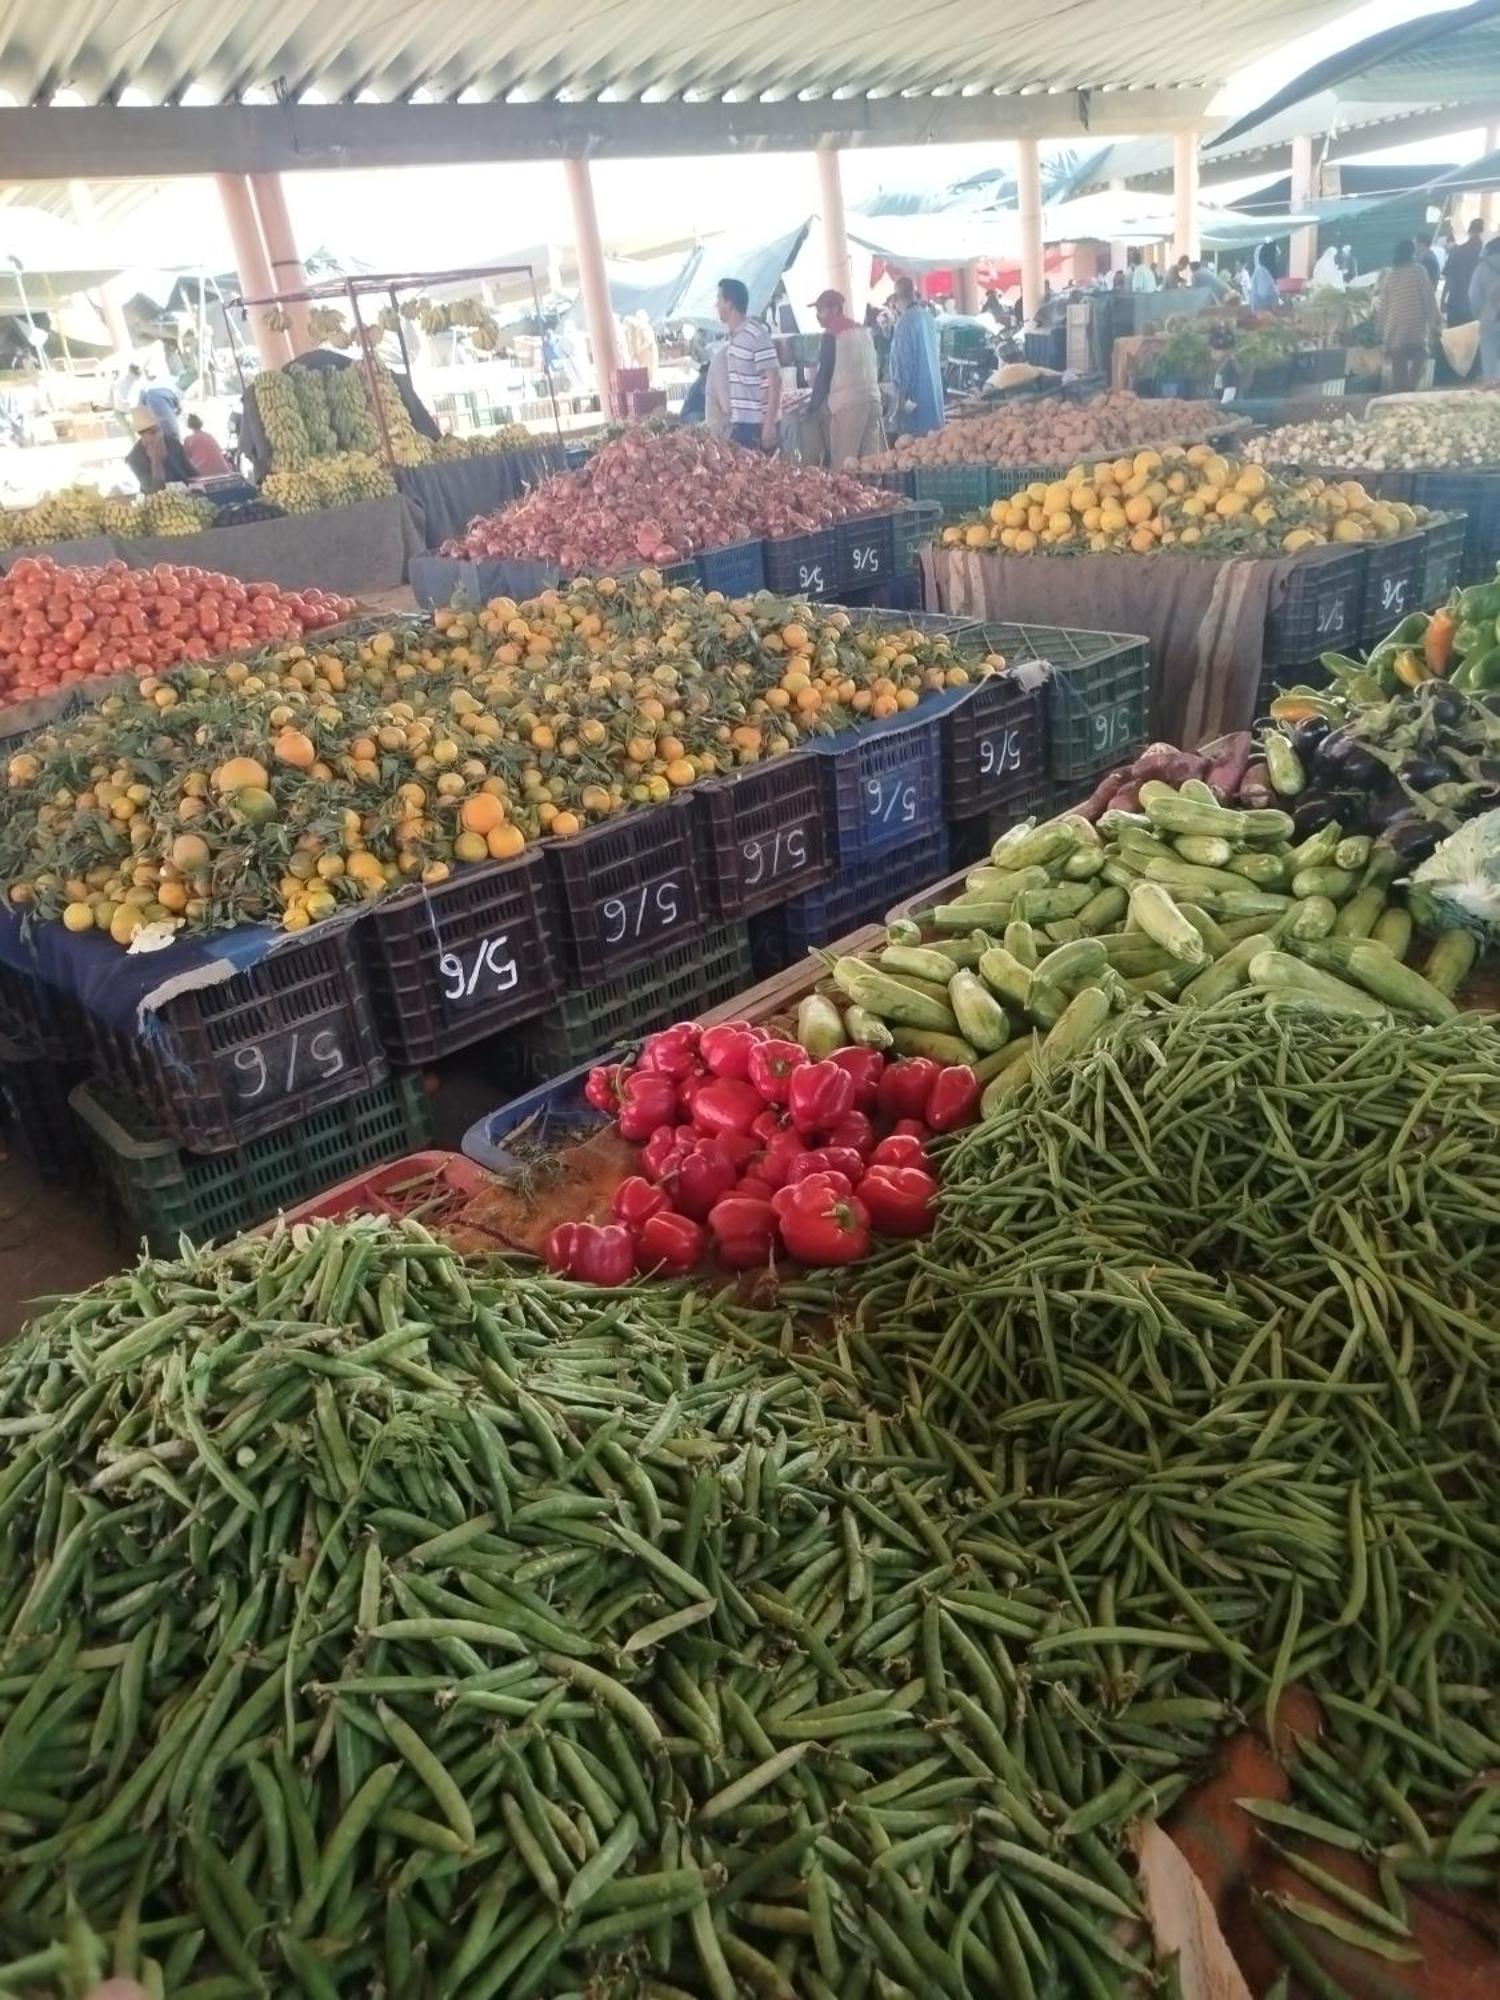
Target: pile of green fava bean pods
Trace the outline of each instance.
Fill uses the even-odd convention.
[[[1113,1985],[1150,1961],[1113,1827],[1153,1789],[1132,1779],[1095,1798],[1102,1761],[1079,1765],[1051,1717],[1027,1719],[1011,1651],[1054,1615],[1023,1554],[989,1518],[989,1482],[942,1456],[869,1451],[851,1388],[783,1357],[785,1315],[729,1311],[666,1287],[610,1294],[518,1272],[481,1278],[412,1224],[293,1231],[134,1273],[53,1311],[0,1360],[0,1993],[81,1994],[100,1963],[183,2000],[259,1994],[437,1996],[906,1996],[1028,1990],[1028,1962]]]
[[[937,1230],[836,1277],[785,1282],[773,1310],[653,1284],[613,1293],[457,1258],[413,1224],[304,1228],[140,1269],[54,1308],[0,1358],[0,1994],[57,1999],[113,1965],[174,2000],[585,1996],[590,2000],[1102,2000],[1148,1992],[1155,1978],[1124,1835],[1182,1795],[1222,1739],[1300,1682],[1318,1695],[1328,1726],[1294,1769],[1295,1801],[1262,1827],[1310,1882],[1261,1906],[1282,1958],[1303,1971],[1330,1940],[1390,1961],[1411,1958],[1403,1895],[1429,1883],[1494,1890],[1499,1837],[1500,1699],[1500,1043],[1490,1022],[1373,1026],[1245,992],[1200,1012],[1149,1003],[947,1151]],[[1302,1844],[1322,1840],[1377,1863],[1380,1899],[1337,1886]]]

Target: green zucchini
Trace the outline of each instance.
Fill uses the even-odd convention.
[[[944,1066],[973,1064],[980,1054],[973,1045],[954,1034],[898,1025],[892,1031],[895,1050],[899,1055],[926,1057]]]
[[[1271,940],[1266,933],[1255,933],[1234,943],[1209,966],[1194,977],[1181,993],[1182,1004],[1196,1007],[1212,1005],[1247,982],[1251,965],[1262,953],[1272,949]]]
[[[1456,928],[1443,933],[1434,945],[1423,970],[1423,976],[1441,994],[1450,997],[1456,992],[1472,967],[1477,956],[1477,944],[1471,933]]]
[[[1298,900],[1317,895],[1325,896],[1337,903],[1343,902],[1353,891],[1355,879],[1352,873],[1330,865],[1309,868],[1301,868],[1292,876],[1291,893]]]
[[[1386,901],[1386,891],[1384,885],[1376,884],[1358,890],[1344,904],[1338,913],[1334,928],[1336,935],[1355,938],[1366,938],[1384,909]]]
[[[1397,960],[1382,946],[1364,939],[1347,957],[1347,975],[1380,1001],[1437,1026],[1458,1012],[1455,1003],[1417,971]]]
[[[975,972],[960,968],[953,974],[948,987],[949,1000],[961,1037],[972,1044],[981,1054],[991,1053],[1003,1047],[1011,1037],[1011,1024],[1005,1011]]]
[[[1131,892],[1130,903],[1131,911],[1145,935],[1180,962],[1194,964],[1206,961],[1208,954],[1199,933],[1182,913],[1170,893],[1160,883],[1146,882],[1137,885]]]
[[[1298,958],[1272,948],[1258,953],[1250,961],[1248,970],[1251,983],[1281,997],[1339,1013],[1373,1019],[1389,1019],[1389,1010],[1368,992]]]

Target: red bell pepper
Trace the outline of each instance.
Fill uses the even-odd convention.
[[[936,1179],[922,1168],[883,1164],[872,1166],[859,1185],[859,1198],[867,1209],[874,1228],[882,1234],[904,1237],[924,1236],[933,1226],[938,1186]]]
[[[714,1135],[715,1142],[739,1171],[743,1172],[763,1152],[759,1142],[748,1134],[734,1131],[722,1131]]]
[[[786,1122],[779,1110],[773,1107],[766,1107],[758,1116],[750,1128],[751,1134],[764,1145],[768,1144],[781,1132],[787,1128]]]
[[[671,1122],[665,1122],[651,1132],[642,1149],[641,1166],[645,1175],[654,1180],[660,1180],[668,1170],[676,1155],[691,1136],[690,1131]]]
[[[664,1177],[678,1209],[696,1220],[704,1220],[713,1207],[739,1181],[738,1169],[718,1141],[705,1137],[689,1138],[675,1154]]]
[[[854,1080],[855,1088],[855,1108],[871,1114],[877,1107],[879,1080],[885,1066],[885,1056],[880,1050],[854,1046],[835,1050],[828,1059],[847,1071]]]
[[[664,1188],[638,1174],[625,1179],[617,1188],[612,1203],[613,1214],[621,1221],[638,1229],[650,1216],[670,1209],[670,1198]]]
[[[702,1225],[686,1216],[664,1209],[646,1218],[638,1233],[638,1251],[641,1270],[662,1275],[681,1275],[696,1267],[704,1256],[705,1234]]]
[[[612,1117],[618,1112],[622,1085],[630,1071],[626,1065],[617,1064],[597,1067],[591,1070],[585,1084],[584,1097],[590,1105]]]
[[[765,1107],[759,1092],[747,1081],[724,1077],[712,1077],[695,1093],[692,1104],[692,1123],[697,1130],[710,1136],[731,1132],[748,1136],[752,1126]]]
[[[928,1156],[922,1140],[913,1134],[902,1133],[888,1136],[877,1143],[868,1157],[870,1170],[880,1166],[927,1169]]]
[[[950,1065],[942,1068],[934,1081],[925,1112],[926,1122],[934,1133],[945,1133],[977,1122],[982,1087],[973,1069],[967,1065]]]
[[[856,1085],[850,1073],[829,1059],[815,1063],[806,1061],[792,1072],[788,1081],[787,1104],[792,1123],[801,1133],[826,1132],[853,1110]]]
[[[776,1221],[771,1202],[738,1193],[717,1202],[708,1217],[708,1227],[717,1258],[729,1269],[741,1270],[769,1264],[776,1242]]]
[[[700,1031],[696,1023],[685,1022],[648,1036],[642,1046],[637,1065],[639,1069],[662,1074],[678,1081],[692,1073],[696,1065]]]
[[[545,1260],[550,1270],[585,1283],[614,1287],[626,1285],[636,1272],[636,1243],[631,1229],[622,1223],[596,1225],[582,1221],[559,1224],[550,1234],[545,1245]]]
[[[829,1146],[816,1148],[790,1160],[786,1183],[795,1186],[813,1173],[838,1173],[845,1177],[851,1189],[862,1182],[866,1165],[861,1155],[852,1148]]]
[[[618,1116],[620,1136],[633,1143],[644,1142],[661,1124],[674,1122],[678,1110],[676,1085],[671,1078],[661,1074],[637,1070],[624,1079]]]
[[[925,1119],[928,1100],[939,1073],[939,1065],[927,1057],[914,1057],[887,1063],[878,1081],[877,1100],[880,1113],[890,1122],[912,1117]]]
[[[774,1188],[782,1186],[789,1177],[791,1167],[807,1152],[806,1143],[801,1134],[788,1127],[778,1130],[767,1144],[755,1169],[757,1176]]]
[[[757,1026],[737,1022],[715,1025],[703,1031],[699,1043],[699,1056],[714,1076],[745,1082],[749,1076],[750,1054],[757,1044],[767,1038],[767,1031]]]
[[[765,1103],[778,1105],[787,1103],[793,1073],[808,1064],[807,1052],[798,1044],[789,1040],[769,1039],[758,1044],[751,1052],[748,1064],[748,1080],[759,1091]]]
[[[782,1188],[772,1200],[786,1250],[803,1262],[814,1265],[841,1265],[860,1261],[868,1254],[871,1242],[870,1215],[841,1174],[813,1174],[795,1186]]]
[[[689,1074],[677,1080],[677,1101],[681,1117],[690,1118],[693,1106],[699,1093],[715,1080],[710,1073],[700,1067],[696,1067]]]
[[[889,1136],[895,1137],[908,1136],[915,1137],[924,1142],[931,1136],[931,1130],[922,1118],[906,1118],[897,1121],[892,1127]]]
[[[872,1150],[875,1140],[874,1128],[868,1116],[861,1111],[852,1110],[820,1135],[822,1144],[853,1150],[864,1157]]]

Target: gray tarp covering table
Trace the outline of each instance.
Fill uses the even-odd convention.
[[[426,549],[438,550],[447,539],[460,535],[474,516],[492,513],[509,504],[550,476],[565,469],[565,448],[558,442],[529,449],[485,454],[401,469],[397,476],[402,492],[414,503],[421,516]]]
[[[931,548],[924,555],[925,601],[945,612],[996,622],[1142,634],[1150,641],[1152,680],[1151,726],[1153,737],[1191,747],[1228,731],[1247,728],[1255,717],[1268,615],[1279,606],[1288,578],[1299,565],[1348,552],[1342,548],[1282,559],[1230,559],[1100,553],[1073,558]]]
[[[50,558],[65,567],[87,567],[100,565],[113,559],[119,554],[119,544],[112,538],[100,536],[79,538],[59,543],[0,551],[0,572],[7,572],[19,561],[26,557],[40,556]]]

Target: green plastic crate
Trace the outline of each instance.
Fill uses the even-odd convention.
[[[899,577],[912,574],[918,569],[920,553],[923,546],[937,537],[943,524],[943,513],[939,504],[929,501],[909,500],[902,503],[895,511],[893,522],[893,575]]]
[[[691,943],[659,952],[648,964],[583,991],[566,992],[547,1015],[518,1028],[504,1043],[504,1068],[515,1081],[530,1084],[547,1081],[597,1057],[603,1050],[690,1017],[731,997],[754,983],[748,927],[742,922],[716,927]]]
[[[944,522],[952,522],[979,511],[988,504],[988,468],[982,464],[967,465],[918,466],[914,476],[914,496],[916,500],[932,502],[942,507]]]
[[[293,1125],[214,1155],[192,1155],[168,1139],[132,1131],[128,1112],[101,1081],[76,1086],[68,1101],[83,1126],[106,1187],[126,1226],[157,1254],[172,1254],[182,1234],[202,1243],[237,1234],[329,1188],[360,1169],[425,1147],[433,1136],[429,1103],[420,1072],[405,1072],[329,1107],[304,1114]]]
[[[992,502],[999,499],[1008,499],[1033,483],[1055,483],[1064,477],[1067,468],[1058,466],[990,465],[985,468],[987,479],[987,501]]]
[[[1010,661],[1033,659],[1047,661],[1054,669],[1047,688],[1050,777],[1063,780],[1090,777],[1125,761],[1146,742],[1150,726],[1151,680],[1148,641],[1138,636],[1016,624],[986,624],[980,628],[984,643]]]

